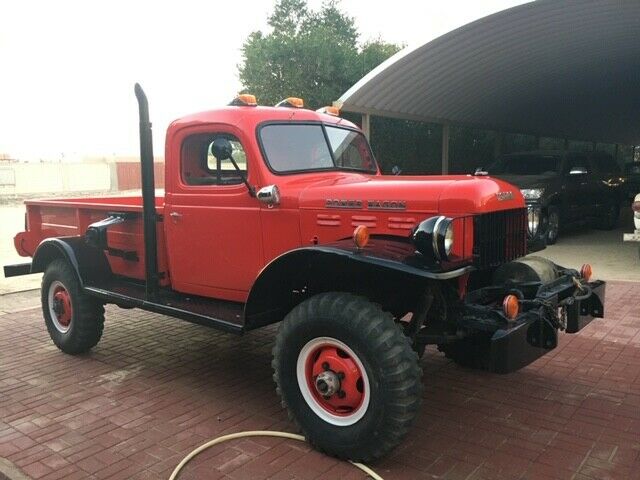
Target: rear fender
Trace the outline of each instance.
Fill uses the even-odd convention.
[[[250,292],[245,307],[245,329],[250,330],[280,321],[295,306],[311,296],[326,291],[343,291],[362,295],[381,305],[383,309],[399,314],[413,309],[420,295],[430,281],[439,280],[444,281],[454,279],[472,270],[473,267],[468,266],[445,272],[430,270],[355,249],[351,247],[333,245],[303,248],[290,251],[276,258],[261,271]]]
[[[83,237],[77,237],[63,237],[49,238],[42,241],[37,248],[34,254],[31,266],[31,273],[44,272],[52,261],[61,258],[68,262],[74,270],[82,286],[102,283],[113,275],[107,259],[103,251],[86,244]]]

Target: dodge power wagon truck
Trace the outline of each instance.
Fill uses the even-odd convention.
[[[313,445],[334,456],[365,461],[384,455],[400,442],[416,416],[422,396],[420,357],[430,344],[461,365],[505,373],[520,369],[556,347],[560,330],[573,334],[603,313],[605,282],[592,280],[588,263],[579,270],[561,267],[539,257],[527,257],[527,238],[537,230],[538,217],[528,214],[519,188],[489,176],[382,176],[364,134],[330,107],[315,111],[304,109],[300,99],[288,98],[274,107],[257,106],[254,97],[240,94],[228,107],[180,118],[167,127],[165,196],[155,196],[152,143],[146,95],[136,84],[140,115],[142,196],[26,201],[26,229],[15,237],[16,250],[32,262],[4,267],[6,277],[44,271],[41,293],[44,321],[53,342],[66,354],[85,352],[98,344],[103,330],[105,304],[152,311],[238,334],[279,322],[272,363],[278,392],[290,414]]]

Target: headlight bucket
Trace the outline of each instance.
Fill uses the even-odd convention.
[[[412,233],[412,239],[417,251],[426,256],[433,258],[438,261],[447,261],[454,243],[453,220],[444,216],[429,217],[416,226]]]

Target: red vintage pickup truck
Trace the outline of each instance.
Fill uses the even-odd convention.
[[[301,99],[289,98],[274,107],[257,106],[253,97],[242,94],[226,107],[181,118],[170,125],[166,137],[166,194],[155,196],[152,143],[146,96],[137,84],[140,113],[142,197],[83,198],[28,201],[25,230],[14,237],[16,250],[33,261],[5,267],[5,276],[44,272],[41,295],[44,319],[51,338],[62,351],[73,354],[91,349],[101,338],[106,304],[141,308],[239,334],[280,321],[273,351],[274,378],[283,401],[311,444],[335,456],[365,461],[384,455],[402,440],[417,412],[422,397],[420,357],[429,343],[459,364],[505,373],[521,368],[556,347],[560,329],[572,334],[603,313],[605,283],[591,279],[591,267],[565,268],[527,254],[527,241],[539,227],[536,213],[527,210],[519,189],[486,175],[405,177],[381,175],[364,134],[330,107],[315,112],[303,108]]]

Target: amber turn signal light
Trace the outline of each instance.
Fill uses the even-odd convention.
[[[353,239],[355,244],[357,248],[361,249],[365,247],[369,242],[370,234],[368,228],[364,225],[358,225],[354,230],[353,235]]]
[[[255,96],[250,94],[240,94],[228,105],[233,106],[257,106],[257,101]]]
[[[514,320],[517,316],[519,312],[519,301],[517,295],[510,294],[505,297],[502,304],[503,308],[504,315],[510,320]]]
[[[590,264],[583,264],[581,268],[580,273],[581,277],[586,281],[588,281],[591,279],[593,272],[592,268]]]
[[[277,107],[304,108],[304,103],[303,99],[295,97],[289,97],[274,105]]]

